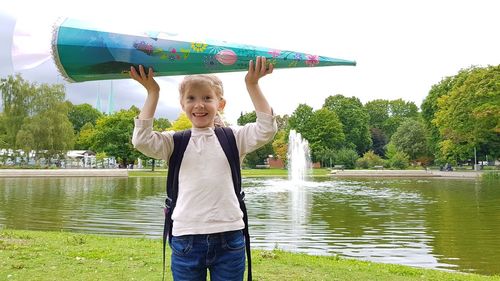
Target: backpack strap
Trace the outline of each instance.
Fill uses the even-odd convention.
[[[241,173],[239,153],[237,146],[235,137],[233,132],[231,128],[227,127],[215,127],[215,133],[228,160],[231,170],[235,193],[238,199],[241,211],[243,212],[243,218],[245,226],[243,232],[245,237],[245,241],[246,251],[248,263],[248,273],[247,280],[252,281],[251,253],[247,211],[246,206],[244,201],[245,195],[242,189]]]
[[[191,135],[191,130],[186,130],[173,133],[174,148],[172,154],[169,160],[167,182],[166,188],[167,196],[164,210],[165,218],[163,234],[163,276],[162,280],[165,280],[165,257],[167,237],[170,242],[172,235],[171,235],[173,223],[172,220],[172,213],[175,207],[178,193],[178,176],[183,156],[189,142]]]

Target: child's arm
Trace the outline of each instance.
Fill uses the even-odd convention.
[[[130,73],[130,77],[137,81],[144,86],[147,91],[148,95],[139,116],[134,121],[135,125],[132,138],[132,142],[135,148],[147,156],[154,158],[168,160],[173,150],[173,141],[172,134],[168,132],[161,133],[153,131],[153,117],[158,103],[160,87],[154,79],[154,74],[153,69],[149,68],[147,76],[142,65],[139,65],[139,72],[136,71],[134,67],[131,67]]]
[[[246,154],[257,149],[272,140],[277,130],[277,124],[271,108],[259,87],[258,83],[259,79],[273,72],[273,66],[271,63],[267,69],[266,64],[266,59],[262,57],[257,57],[256,59],[255,68],[253,61],[250,61],[248,73],[245,78],[247,89],[254,105],[257,116],[257,121],[254,123],[249,123],[242,127],[234,127],[233,131],[235,134],[238,150],[240,154],[240,158]]]
[[[258,83],[259,79],[267,75],[272,73],[273,69],[273,65],[271,63],[267,69],[266,62],[266,57],[257,57],[256,62],[250,61],[249,65],[249,69],[247,74],[245,78],[246,86],[253,104],[255,108],[256,112],[260,112],[270,114],[272,114],[272,110],[261,90]]]
[[[144,68],[141,64],[139,67],[139,72],[137,72],[133,66],[131,66],[130,77],[139,82],[147,91],[148,95],[141,111],[139,115],[139,119],[149,119],[153,118],[159,98],[159,93],[160,89],[158,84],[154,79],[154,73],[152,68],[148,68],[148,74],[146,75]]]

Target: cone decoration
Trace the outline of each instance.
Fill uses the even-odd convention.
[[[316,67],[320,66],[357,65],[354,61],[326,57],[297,52],[223,42],[201,41],[181,41],[174,36],[157,32],[147,32],[135,34],[126,34],[114,32],[102,31],[84,22],[71,19],[66,19],[54,26],[52,42],[52,55],[60,72],[68,81],[79,82],[95,80],[118,79],[129,78],[130,66],[136,66],[141,65],[153,68],[156,76],[163,76],[246,71],[250,60],[254,60],[256,56],[262,56],[267,58],[267,62],[273,64],[275,68]]]

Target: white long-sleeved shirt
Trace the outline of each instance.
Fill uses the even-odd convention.
[[[215,133],[213,128],[192,128],[192,133],[181,164],[179,175],[179,191],[176,206],[172,215],[173,225],[172,235],[176,236],[194,234],[208,234],[244,229],[243,216],[235,193],[229,164]],[[159,133],[152,130],[153,119],[135,119],[135,126],[132,140],[133,146],[147,156],[168,161],[173,151],[173,131]],[[240,126],[231,127],[234,133],[241,161],[246,154],[255,150],[272,140],[277,130],[276,120],[273,115],[257,112],[257,122]]]

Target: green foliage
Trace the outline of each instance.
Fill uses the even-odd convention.
[[[439,130],[441,139],[440,144],[440,159],[450,158],[461,159],[466,159],[472,157],[474,146],[479,150],[479,154],[485,155],[491,155],[496,158],[500,155],[500,65],[483,68],[473,67],[463,71],[459,75],[459,81],[455,83],[451,89],[447,94],[440,96],[437,100],[437,110],[432,121]]]
[[[373,150],[367,151],[369,152],[364,153],[363,157],[358,159],[356,163],[357,166],[364,169],[371,168],[375,166],[383,166],[385,163],[383,159],[372,151]]]
[[[173,123],[169,130],[177,131],[181,131],[192,128],[192,124],[188,117],[186,116],[185,112],[181,112],[179,116]]]
[[[264,164],[269,155],[271,155],[275,152],[273,152],[272,143],[268,143],[253,152],[247,154],[244,159],[243,164],[244,167],[253,168],[255,168],[256,165],[260,165]]]
[[[426,155],[428,150],[427,147],[427,133],[425,127],[421,122],[411,119],[407,119],[403,121],[391,138],[391,143],[393,143],[397,150],[405,153],[410,156],[410,159],[413,160],[420,156]]]
[[[134,117],[138,115],[139,111],[135,107],[128,110],[121,110],[110,115],[101,118],[97,120],[94,134],[92,138],[93,140],[92,149],[97,152],[104,152],[108,155],[116,157],[120,161],[123,166],[133,162],[141,155],[138,151],[134,149],[131,140],[134,127]]]
[[[396,151],[389,159],[388,161],[390,166],[394,168],[401,169],[406,169],[409,165],[409,157],[406,153],[398,151]]]
[[[272,143],[272,147],[274,152],[273,156],[274,155],[279,159],[283,160],[286,167],[287,163],[287,158],[288,146],[286,136],[286,131],[284,130],[279,130],[276,135],[273,142]]]
[[[171,127],[172,125],[167,118],[158,118],[158,119],[154,119],[153,126],[153,130],[160,132],[164,131]]]
[[[338,117],[343,126],[343,130],[345,137],[346,146],[351,146],[355,147],[356,151],[361,154],[368,150],[371,147],[372,143],[369,130],[369,125],[370,117],[358,98],[354,97],[347,98],[342,95],[337,95],[333,96],[326,97],[323,107],[335,113]],[[348,143],[352,143],[352,145]]]
[[[386,148],[386,158],[389,159],[395,155],[398,151],[395,145],[393,145],[395,144],[390,142],[390,143],[387,144],[385,148]]]
[[[407,102],[400,99],[390,101],[379,99],[365,103],[365,108],[369,116],[369,123],[371,128],[377,128],[381,129],[386,137],[390,139],[402,122],[407,118],[414,119],[418,118],[418,107],[412,102]]]
[[[438,105],[438,99],[442,96],[446,95],[452,90],[455,85],[460,85],[467,76],[467,70],[461,70],[457,75],[449,77],[442,79],[439,83],[432,86],[430,91],[424,100],[421,106],[424,123],[430,134],[430,143],[429,148],[431,153],[435,154],[439,151],[438,147],[438,143],[442,140],[438,127],[432,122],[435,118],[435,113],[439,110]]]
[[[76,133],[80,132],[81,128],[86,124],[89,123],[95,126],[97,120],[104,115],[89,104],[85,103],[84,104],[74,105],[69,102],[68,101],[69,107],[68,117],[71,122]]]
[[[243,166],[249,168],[253,168],[257,165],[261,165],[264,164],[269,155],[273,155],[274,153],[273,149],[272,142],[271,142],[252,152],[247,154],[244,159]],[[256,111],[250,112],[245,114],[241,113],[241,114],[237,121],[237,125],[243,126],[246,124],[256,122],[257,118]]]
[[[241,112],[240,116],[237,120],[237,124],[241,126],[245,125],[246,124],[256,122],[257,117],[255,111],[254,111],[247,113],[243,114],[243,112]]]
[[[325,151],[334,150],[341,148],[345,140],[341,122],[335,113],[329,110],[323,108],[316,111],[313,111],[312,107],[304,104],[300,104],[288,120],[289,130],[293,129],[300,133],[304,139],[308,140],[311,153],[311,157],[313,162],[321,161],[327,159],[323,157]]]
[[[337,165],[344,165],[344,167],[348,169],[352,169],[355,168],[357,159],[359,158],[359,156],[355,150],[347,148],[342,148],[335,153],[334,159],[334,164]]]
[[[289,126],[288,125],[289,116],[285,114],[286,115],[280,116],[282,115],[277,115],[276,118],[277,126],[278,130],[287,130],[285,129]]]
[[[2,79],[0,83],[0,89],[2,96],[2,108],[3,116],[2,120],[3,124],[3,133],[2,140],[6,145],[3,147],[16,148],[16,137],[24,122],[24,119],[33,113],[31,101],[35,95],[35,87],[25,80],[19,75],[19,74],[15,76],[10,76],[6,79]]]
[[[304,136],[303,132],[305,132],[309,129],[310,125],[309,123],[312,117],[313,113],[313,108],[305,104],[300,104],[292,114],[288,121],[288,130],[293,129],[300,133]]]
[[[365,105],[365,109],[369,117],[369,124],[370,128],[384,129],[386,121],[389,119],[390,108],[389,105],[390,101],[381,99],[377,99],[367,102]]]
[[[374,153],[382,157],[384,157],[386,152],[385,149],[386,144],[387,146],[388,140],[386,136],[382,130],[376,127],[372,127],[371,129],[370,127],[370,131],[372,142],[372,149]]]
[[[52,85],[42,84],[41,85],[31,84],[23,80],[21,76],[10,76],[0,82],[0,89],[2,93],[2,106],[3,114],[1,119],[2,123],[0,132],[2,135],[0,138],[5,146],[26,151],[33,149],[39,153],[43,151],[46,157],[57,157],[63,155],[65,151],[73,147],[74,139],[74,135],[72,125],[68,118],[68,105],[65,101],[65,90],[63,85],[59,84]]]
[[[77,136],[75,144],[75,149],[82,150],[86,150],[90,149],[93,145],[94,140],[93,140],[95,132],[94,125],[89,122],[82,126]]]
[[[16,136],[16,142],[18,147],[23,151],[25,155],[29,158],[30,152],[34,149],[35,145],[35,138],[32,133],[31,131],[23,129],[19,130]]]

